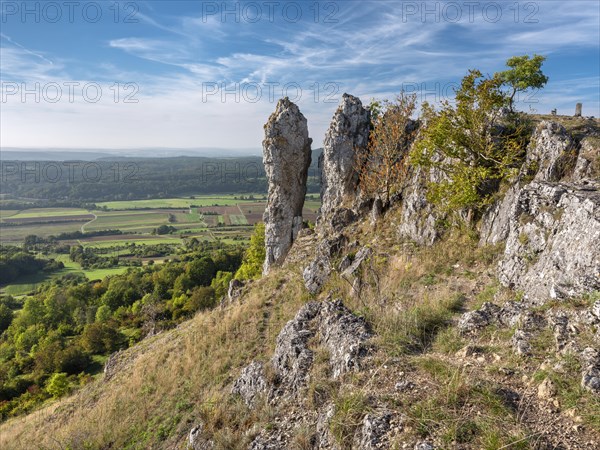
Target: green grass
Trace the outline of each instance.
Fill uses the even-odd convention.
[[[0,241],[6,243],[21,243],[25,237],[29,235],[36,235],[42,237],[48,237],[52,235],[57,235],[63,233],[79,231],[84,221],[79,222],[69,222],[42,224],[19,225],[11,226],[6,226],[0,225]]]
[[[231,224],[234,225],[247,225],[248,223],[245,216],[240,214],[241,215],[230,214],[229,216]]]
[[[38,208],[34,209],[28,209],[20,211],[16,214],[11,216],[12,219],[35,218],[60,217],[78,215],[85,215],[90,214],[90,211],[84,209],[76,208]],[[1,215],[4,217],[4,214]]]
[[[234,206],[239,203],[250,202],[256,202],[256,200],[244,200],[234,199],[235,195],[222,195],[218,196],[196,196],[194,199],[186,198],[152,199],[146,200],[122,201],[117,201],[97,203],[97,206],[103,208],[105,207],[112,210],[125,210],[145,208],[188,208],[192,205],[201,206]]]

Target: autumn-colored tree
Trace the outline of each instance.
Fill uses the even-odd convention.
[[[394,101],[374,102],[371,109],[377,113],[371,115],[372,125],[368,146],[365,152],[359,152],[357,161],[361,192],[372,198],[379,197],[384,206],[388,205],[392,196],[397,192],[405,172],[406,158],[410,144],[415,137],[416,127],[411,118],[415,110],[416,100],[416,94],[408,95],[402,92]]]

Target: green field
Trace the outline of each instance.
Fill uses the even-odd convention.
[[[195,236],[200,239],[230,238],[228,234],[223,234],[223,229],[230,226],[240,227],[235,230],[236,236],[242,235],[246,240],[251,232],[251,225],[261,220],[266,202],[259,200],[263,194],[254,194],[255,199],[240,199],[242,194],[237,195],[221,195],[197,196],[193,198],[178,198],[107,202],[98,204],[101,210],[88,211],[80,208],[36,208],[21,210],[0,210],[0,217],[15,219],[32,220],[39,218],[41,223],[0,223],[0,241],[4,243],[19,244],[27,235],[35,235],[45,238],[63,233],[82,231],[89,233],[110,230],[118,230],[127,234],[136,234],[135,238],[126,238],[138,245],[153,245],[159,243],[180,241],[181,236]],[[114,239],[104,238],[85,245],[93,245],[98,248],[106,248],[112,245],[123,245],[123,238],[115,234]],[[320,205],[318,201],[308,200],[305,205],[305,214],[309,220],[314,220],[314,216]],[[154,230],[162,225],[174,227],[177,231],[170,236],[153,236]],[[85,215],[95,215],[94,219],[88,220]],[[198,208],[190,208],[193,203]],[[52,222],[56,219],[62,222]]]
[[[38,208],[34,209],[21,210],[16,214],[9,217],[12,219],[37,218],[58,217],[81,215],[87,215],[91,213],[88,210],[75,208]],[[5,218],[3,213],[1,217]]]
[[[105,269],[82,269],[80,265],[70,260],[68,255],[54,255],[51,257],[63,262],[65,268],[49,274],[39,274],[23,277],[0,290],[2,293],[16,296],[29,294],[43,283],[51,280],[56,279],[68,274],[82,274],[91,280],[102,279],[107,276],[124,273],[129,267],[120,267]]]
[[[256,200],[242,200],[234,198],[238,195],[221,195],[217,196],[197,196],[194,198],[180,198],[158,199],[123,201],[117,201],[97,203],[98,208],[107,208],[111,210],[130,210],[152,208],[188,208],[193,205],[198,206],[234,206],[239,203],[250,202],[256,202]],[[257,198],[263,197],[259,194],[256,194]]]

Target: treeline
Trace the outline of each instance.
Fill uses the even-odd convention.
[[[37,257],[29,251],[13,246],[0,246],[0,285],[6,285],[16,280],[20,277],[37,273],[42,271],[46,272],[50,272],[64,268],[63,263],[52,259],[42,259]]]
[[[9,296],[0,299],[0,416],[1,420],[26,412],[47,398],[60,396],[77,386],[87,383],[93,374],[101,369],[95,361],[98,355],[107,355],[116,350],[128,347],[148,335],[173,327],[199,310],[214,307],[227,291],[228,283],[240,267],[248,266],[248,260],[243,263],[244,247],[191,241],[186,254],[180,255],[181,260],[130,269],[125,274],[108,277],[98,282],[90,282],[79,276],[68,275],[43,286],[33,295],[21,303]],[[75,249],[71,257],[77,259],[83,256]],[[257,265],[253,254],[251,266]]]
[[[0,191],[14,198],[41,199],[50,202],[44,206],[89,206],[90,202],[131,200],[153,198],[166,198],[194,193],[205,194],[266,193],[267,185],[262,159],[258,157],[223,158],[178,157],[174,158],[162,158],[101,160],[93,162],[31,161],[2,161],[3,178],[0,182]],[[313,164],[310,169],[308,192],[319,193],[320,176],[318,170],[318,157],[321,151],[313,151]],[[15,201],[3,206],[14,208],[19,206],[32,207],[28,202]]]

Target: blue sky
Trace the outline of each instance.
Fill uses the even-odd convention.
[[[519,98],[519,109],[546,112],[557,107],[559,114],[573,114],[576,101],[584,104],[584,115],[600,116],[600,3],[596,0],[575,1],[495,2],[312,1],[238,2],[167,1],[29,2],[1,0],[0,26],[2,97],[0,116],[0,143],[2,147],[111,148],[189,148],[214,147],[260,151],[263,127],[278,98],[287,93],[307,117],[314,148],[320,146],[330,119],[343,92],[360,96],[366,104],[371,98],[390,98],[403,89],[416,92],[419,100],[436,101],[448,95],[470,67],[491,74],[502,69],[509,56],[538,53],[548,57],[543,69],[550,79],[546,88],[530,97]]]

